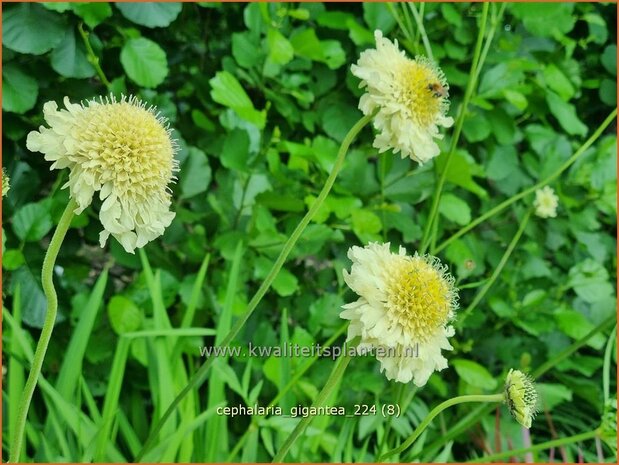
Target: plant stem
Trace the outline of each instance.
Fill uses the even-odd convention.
[[[407,3],[413,15],[419,32],[427,55],[430,60],[434,61],[433,55],[430,43],[423,23],[423,19],[416,7],[414,3]]]
[[[455,397],[447,400],[443,402],[433,409],[419,425],[408,439],[398,447],[381,456],[378,461],[382,462],[387,458],[393,455],[401,453],[413,444],[415,440],[419,437],[435,417],[444,410],[452,406],[463,403],[478,402],[488,403],[501,402],[504,400],[504,396],[501,392],[500,394],[484,395],[467,395]]]
[[[337,361],[332,371],[323,388],[312,405],[312,407],[321,407],[335,388],[336,388],[353,356],[348,353],[348,346],[344,343],[344,353]],[[273,459],[272,463],[281,463],[290,449],[301,435],[309,424],[315,418],[310,415],[303,418],[297,425]]]
[[[220,347],[228,346],[240,331],[255,310],[277,276],[288,256],[303,233],[306,227],[320,208],[328,195],[343,164],[350,145],[357,135],[372,120],[373,114],[361,118],[351,129],[343,140],[330,174],[317,198],[301,221],[289,237],[267,276],[249,303],[246,311],[239,319],[221,342]],[[187,384],[173,401],[154,426],[142,449],[134,461],[139,462],[144,455],[152,446],[163,426],[175,410],[183,398],[192,390],[201,386],[204,381],[205,376],[213,362],[213,356],[206,360],[189,380]]]
[[[474,463],[496,461],[512,457],[520,456],[526,453],[548,449],[585,440],[592,439],[599,435],[598,429],[588,432],[564,438],[557,439],[529,447],[493,454],[481,457],[465,462],[466,463]]]
[[[578,150],[558,169],[553,173],[534,185],[511,197],[479,217],[455,233],[436,248],[432,253],[437,254],[452,242],[480,224],[506,208],[513,203],[542,187],[550,183],[571,166],[600,136],[603,132],[617,116],[617,109],[614,109],[595,131],[588,140],[584,142]]]
[[[484,297],[490,288],[494,283],[500,274],[516,246],[524,231],[532,214],[532,210],[529,209],[522,220],[518,229],[511,241],[499,263],[496,267],[491,277],[478,292],[472,301],[463,312],[460,312],[456,324],[461,328],[463,322],[470,313],[479,303]]]
[[[53,235],[44,259],[42,270],[42,288],[46,298],[47,308],[45,318],[30,370],[19,405],[15,426],[13,432],[13,439],[8,462],[19,462],[25,427],[29,408],[36,385],[38,381],[42,366],[53,330],[56,319],[58,304],[57,296],[53,281],[53,270],[60,248],[68,230],[77,205],[71,197]]]
[[[107,78],[100,64],[99,57],[95,53],[89,40],[89,33],[83,29],[83,23],[79,23],[78,28],[80,34],[83,40],[87,53],[87,59],[94,68],[98,75],[101,81],[109,90],[111,87],[111,83]]]
[[[489,5],[488,1],[483,3],[482,16],[468,81],[463,100],[460,106],[455,127],[450,146],[437,186],[434,193],[430,214],[426,222],[422,240],[420,253],[423,254],[427,250],[430,240],[430,234],[432,230],[432,226],[437,217],[441,194],[445,183],[450,163],[457,146],[461,133],[469,102],[476,86],[478,69],[482,67],[484,63],[480,60],[483,40],[485,34]]]

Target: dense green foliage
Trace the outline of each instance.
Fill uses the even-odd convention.
[[[163,237],[145,246],[144,254],[128,255],[113,238],[104,250],[98,246],[98,203],[74,219],[58,259],[55,277],[61,311],[27,423],[28,458],[35,461],[134,460],[152,426],[202,361],[198,347],[220,342],[269,271],[284,242],[319,193],[345,135],[362,114],[357,108],[361,91],[349,68],[362,50],[373,46],[375,28],[400,42],[409,55],[424,54],[424,45],[408,6],[380,4],[47,3],[3,5],[3,161],[12,183],[2,205],[3,235],[3,362],[9,368],[3,386],[3,455],[12,434],[9,427],[46,308],[39,277],[46,246],[68,200],[67,172],[49,171],[49,163],[25,148],[26,134],[43,123],[42,106],[46,101],[83,100],[111,92],[138,95],[167,117],[180,146],[178,182],[173,186],[175,219]],[[373,357],[354,358],[329,406],[401,404],[402,416],[317,417],[287,457],[296,461],[373,461],[383,439],[390,449],[404,440],[433,406],[454,395],[498,392],[510,367],[533,372],[615,313],[616,130],[615,123],[552,185],[560,199],[557,218],[531,218],[513,253],[483,300],[457,322],[448,365],[421,390],[387,381]],[[526,4],[492,5],[488,29],[494,32],[447,176],[431,247],[456,277],[463,310],[492,275],[535,198],[530,194],[443,248],[440,244],[483,213],[556,171],[616,107],[616,6],[611,4]],[[348,247],[378,240],[418,250],[445,155],[424,165],[372,148],[373,132],[368,126],[354,143],[330,196],[299,241],[271,289],[235,341],[238,346],[343,342],[345,322],[339,318],[340,306],[354,298],[342,280]],[[218,358],[201,390],[190,394],[146,459],[152,461],[270,461],[299,419],[217,416],[215,405],[268,405],[309,361],[303,358],[239,358]],[[534,444],[598,428],[609,396],[602,382],[610,374],[610,394],[615,392],[616,353],[610,324],[537,380],[543,403],[528,440]],[[465,404],[444,412],[402,459],[457,461],[529,444],[505,408],[484,412],[452,438],[446,434],[476,407]],[[456,116],[468,81],[481,4],[419,4],[432,52],[450,82],[451,116]],[[332,359],[320,358],[277,399],[282,408],[311,405],[334,365]],[[599,457],[593,440],[553,452],[568,461],[616,461],[613,450],[604,446]],[[441,148],[447,152],[453,132],[447,129]],[[173,337],[171,328],[199,328]],[[156,330],[168,337],[149,336],[145,330]],[[118,393],[118,405],[103,402]],[[540,462],[548,459],[546,451],[535,453]],[[92,64],[98,56],[102,74]]]

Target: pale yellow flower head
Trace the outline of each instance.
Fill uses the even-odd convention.
[[[454,286],[454,279],[436,257],[421,255],[407,256],[405,248],[401,247],[397,254],[390,251],[390,244],[371,243],[364,248],[353,246],[347,253],[353,264],[350,272],[344,271],[344,278],[349,287],[360,297],[357,301],[343,306],[342,318],[350,320],[348,340],[360,336],[359,351],[374,350],[388,379],[404,383],[412,381],[418,386],[423,386],[434,371],[439,371],[447,367],[447,362],[440,351],[453,349],[448,340],[455,332],[449,324],[457,307],[457,290]]]
[[[130,254],[162,234],[175,216],[170,210],[171,194],[168,185],[175,179],[173,172],[178,170],[178,163],[174,157],[177,147],[171,136],[166,119],[159,115],[153,107],[148,107],[137,98],[123,96],[119,102],[113,96],[89,101],[84,104],[72,104],[66,96],[64,102],[66,109],[59,109],[53,100],[44,105],[44,116],[49,127],[41,126],[38,131],[32,131],[27,138],[27,146],[30,151],[44,153],[46,160],[53,162],[51,169],[70,168],[69,180],[63,187],[69,187],[71,196],[79,206],[75,212],[79,214],[91,204],[94,193],[98,192],[103,203],[98,214],[104,229],[100,234],[100,245],[104,246],[111,233]]]
[[[530,377],[518,370],[510,369],[505,382],[505,400],[512,416],[523,426],[527,428],[531,428],[531,423],[537,412],[537,407],[538,395],[533,381]]]
[[[558,198],[551,187],[545,185],[545,187],[536,191],[536,197],[534,201],[535,214],[539,217],[544,218],[556,217],[556,212],[558,205]]]
[[[5,168],[2,168],[2,197],[6,196],[10,188],[10,180]]]
[[[404,52],[399,50],[397,41],[393,42],[384,37],[378,29],[375,33],[376,48],[363,51],[357,63],[351,66],[351,73],[361,79],[360,87],[365,88],[366,92],[360,99],[359,108],[366,116],[376,112],[373,122],[374,126],[379,132],[373,144],[381,153],[390,149],[396,153],[400,152],[402,158],[409,157],[421,164],[439,155],[440,150],[435,140],[444,137],[439,132],[439,126],[446,127],[453,126],[453,118],[445,116],[449,107],[448,92],[449,87],[442,71],[431,61],[424,57],[417,57],[413,60],[407,58]]]

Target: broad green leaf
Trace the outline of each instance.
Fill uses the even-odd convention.
[[[609,281],[608,271],[599,263],[590,259],[585,259],[572,267],[569,272],[569,276],[568,285],[583,299],[588,302],[593,303],[607,298],[613,295],[613,288]]]
[[[58,46],[55,47],[50,56],[52,68],[62,76],[74,78],[86,78],[94,76],[96,72],[88,60],[85,48],[81,41],[77,42],[73,29],[67,28],[65,36]]]
[[[249,171],[249,138],[246,131],[239,129],[234,129],[225,139],[220,158],[222,163],[226,168],[245,172]]]
[[[467,225],[471,220],[471,210],[467,203],[459,197],[451,194],[446,194],[441,197],[439,207],[439,211],[442,215],[460,225]]]
[[[615,77],[617,73],[617,47],[614,43],[606,47],[600,58],[601,62],[605,69],[609,72]]]
[[[386,4],[378,2],[362,2],[364,20],[371,30],[381,30],[385,35],[393,29],[396,24],[396,20]],[[407,7],[405,3],[404,5],[405,9]]]
[[[490,135],[491,127],[487,119],[480,113],[475,113],[464,120],[463,131],[464,135],[469,142],[479,142],[485,140]]]
[[[243,33],[236,33],[232,34],[232,54],[238,64],[243,67],[250,68],[260,63],[261,55],[262,51],[252,39],[248,32]]]
[[[329,40],[321,41],[318,38],[314,29],[306,29],[294,33],[290,39],[290,42],[294,48],[295,54],[302,57],[307,58],[311,60],[325,63],[330,69],[336,69],[343,65],[346,58],[345,53],[338,41]]]
[[[182,166],[182,171],[183,175],[178,177],[181,190],[181,198],[189,198],[206,191],[211,181],[211,169],[206,154],[193,146],[188,149],[188,154]]]
[[[552,92],[546,92],[546,100],[552,113],[557,119],[564,130],[570,134],[575,135],[585,135],[587,132],[587,126],[581,122],[576,113],[576,109],[574,106],[563,100],[556,94]]]
[[[158,27],[166,27],[177,18],[182,9],[182,3],[174,2],[145,2],[141,3],[131,2],[115,2],[116,6],[126,18],[137,24],[151,28]]]
[[[497,381],[490,373],[487,369],[478,363],[471,360],[459,359],[451,360],[451,363],[460,377],[466,382],[472,386],[486,390],[491,390],[495,389],[497,385]]]
[[[574,3],[515,3],[511,6],[511,10],[516,17],[522,20],[526,29],[534,35],[547,37],[565,34],[571,31],[576,21],[576,17],[572,13],[574,9]],[[548,22],[548,18],[552,18],[552,21]]]
[[[481,174],[481,168],[477,165],[466,156],[466,152],[462,150],[457,150],[452,156],[446,177],[449,182],[460,186],[474,193],[481,198],[487,198],[487,192],[473,180],[473,175],[477,176]],[[446,161],[446,155],[440,155],[435,161],[438,172],[444,169]]]
[[[123,296],[118,295],[113,297],[108,304],[108,316],[110,323],[116,334],[121,335],[128,332],[133,332],[138,330],[141,328],[144,317],[143,311],[138,308],[132,301]]]
[[[209,82],[212,88],[211,95],[214,101],[234,110],[238,116],[247,121],[252,123],[261,129],[264,128],[266,120],[265,112],[256,110],[244,89],[235,77],[227,71],[220,71]]]
[[[25,241],[37,241],[41,239],[50,231],[53,226],[48,204],[45,201],[40,203],[29,203],[20,208],[15,214],[13,218],[13,230],[20,240]]]
[[[544,76],[547,86],[558,94],[563,100],[567,101],[575,95],[575,90],[573,85],[564,73],[557,66],[551,63],[544,68]]]
[[[66,22],[63,16],[47,10],[38,4],[34,3],[19,3],[15,6],[9,7],[5,5],[3,9],[2,30],[2,42],[5,47],[21,53],[40,55],[50,50],[60,43],[65,34]]]
[[[131,80],[144,87],[151,88],[156,87],[163,82],[168,74],[168,69],[166,53],[157,43],[145,38],[134,38],[127,41],[121,50],[120,59],[124,69]]]
[[[39,87],[37,81],[23,72],[16,64],[7,64],[2,68],[3,87],[2,110],[17,113],[23,113],[33,108],[37,100]]]
[[[294,56],[294,50],[290,42],[275,28],[270,28],[267,34],[267,41],[269,52],[268,59],[277,64],[284,65],[291,61]]]
[[[82,3],[73,3],[72,6],[73,12],[78,16],[83,19],[86,24],[91,28],[94,28],[112,15],[112,8],[108,2],[86,2]]]
[[[556,406],[567,401],[572,401],[572,393],[569,388],[561,384],[540,383],[536,383],[536,387],[541,401],[541,407],[545,410],[551,410]]]
[[[5,251],[2,255],[2,268],[10,271],[15,270],[22,266],[25,262],[25,258],[21,250],[17,249],[10,249]]]

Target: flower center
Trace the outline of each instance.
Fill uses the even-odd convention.
[[[447,86],[444,78],[431,63],[419,58],[415,61],[408,60],[404,63],[401,70],[396,74],[401,91],[400,100],[410,111],[410,117],[416,120],[417,124],[423,127],[427,127],[434,123],[439,115],[445,112],[447,108]]]
[[[402,257],[394,265],[387,283],[387,297],[386,306],[392,317],[414,341],[425,342],[430,339],[437,329],[445,324],[449,318],[454,304],[454,292],[450,281],[446,280],[442,271],[434,266],[423,257],[417,256],[413,257]]]

